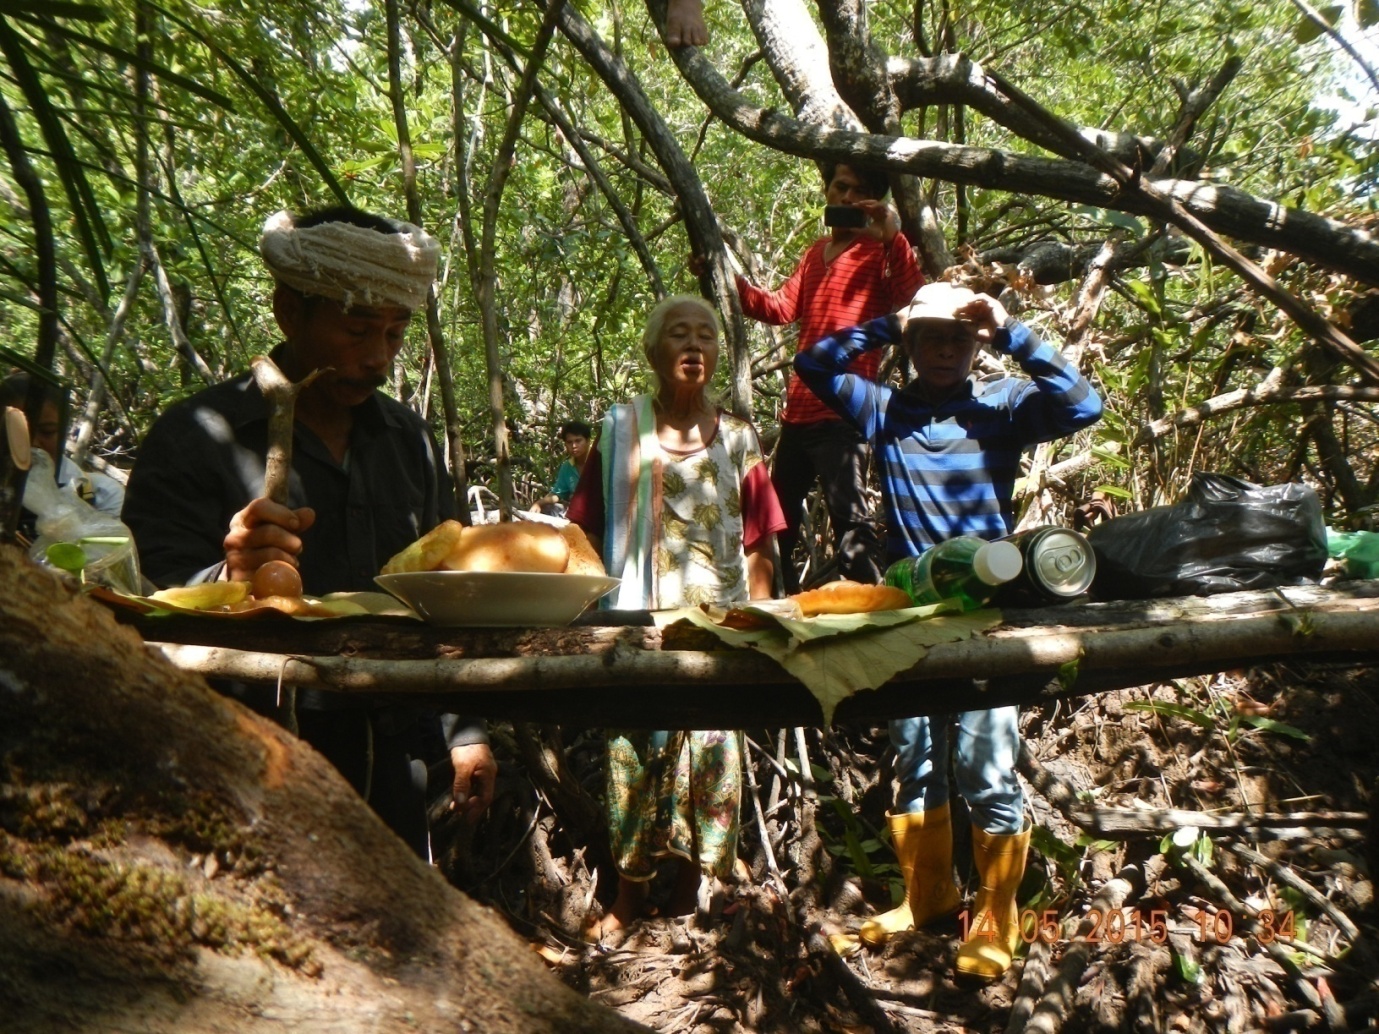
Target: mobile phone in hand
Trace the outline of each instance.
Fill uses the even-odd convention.
[[[825,227],[850,228],[862,228],[867,225],[868,219],[866,212],[859,208],[847,205],[826,205],[824,209],[824,223]]]

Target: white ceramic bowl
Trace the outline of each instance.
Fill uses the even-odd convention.
[[[436,571],[377,575],[375,582],[406,604],[430,624],[451,627],[555,627],[570,624],[583,610],[620,584],[617,579],[604,576],[541,573]]]

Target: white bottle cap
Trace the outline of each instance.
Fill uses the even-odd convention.
[[[988,585],[1001,585],[1014,579],[1021,573],[1023,566],[1023,558],[1019,548],[1012,543],[1003,541],[986,542],[977,550],[973,557],[973,570],[979,580]]]

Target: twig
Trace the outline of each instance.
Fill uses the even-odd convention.
[[[1367,813],[1341,812],[1265,813],[1249,816],[1235,813],[1217,814],[1179,809],[1126,809],[1101,806],[1072,808],[1069,819],[1089,833],[1107,839],[1132,839],[1139,836],[1158,836],[1190,825],[1217,833],[1257,836],[1266,831],[1275,834],[1274,839],[1287,839],[1290,834],[1300,837],[1313,837],[1318,829],[1334,833],[1363,830],[1368,820]]]
[[[314,370],[299,382],[294,383],[287,379],[271,358],[262,354],[250,360],[255,381],[269,406],[264,491],[265,496],[276,503],[287,505],[291,466],[295,404],[299,393],[326,370]]]
[[[1022,740],[1017,760],[1017,771],[1029,781],[1032,787],[1071,822],[1081,825],[1076,816],[1076,810],[1079,800],[1075,790],[1043,765],[1035,756],[1027,741]]]
[[[813,799],[816,795],[816,791],[810,763],[807,743],[804,728],[796,726],[794,730],[795,741],[799,770],[799,780],[803,796],[808,799]]]
[[[778,867],[770,840],[766,819],[761,803],[759,789],[752,764],[748,763],[743,766],[759,831],[759,837],[764,855],[767,869],[775,883],[783,899],[789,895]]]
[[[1344,912],[1291,869],[1244,845],[1223,842],[1222,847],[1243,860],[1268,872],[1273,879],[1290,887],[1302,894],[1315,908],[1327,915],[1345,937],[1349,939],[1357,953],[1367,958],[1369,954],[1367,946],[1360,944],[1361,932]]]

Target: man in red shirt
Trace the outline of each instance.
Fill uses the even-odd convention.
[[[834,226],[830,235],[812,243],[792,276],[777,290],[769,293],[738,276],[737,284],[745,315],[774,326],[799,321],[797,349],[802,351],[828,335],[890,313],[909,303],[925,279],[901,230],[897,212],[884,201],[890,187],[884,172],[834,164],[823,166],[826,204],[853,207],[866,214],[866,225],[856,228]],[[816,477],[820,478],[833,530],[840,574],[855,581],[874,583],[881,581],[881,546],[864,494],[870,450],[864,439],[791,372],[771,478],[790,527],[778,534],[786,590],[798,592],[798,573],[790,559],[798,539],[804,501]],[[860,357],[853,371],[875,380],[881,357],[879,350]]]

